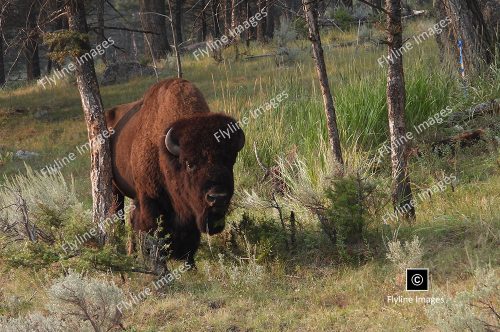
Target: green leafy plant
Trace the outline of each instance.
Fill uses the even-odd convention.
[[[360,243],[363,239],[363,233],[367,224],[367,214],[368,206],[367,199],[374,191],[374,185],[358,176],[348,176],[334,181],[331,187],[326,190],[326,197],[329,201],[329,205],[325,213],[326,217],[321,220],[323,230],[335,244],[342,258],[350,258],[347,249],[348,246]]]

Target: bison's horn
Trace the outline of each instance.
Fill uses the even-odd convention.
[[[238,150],[237,149],[238,152],[244,147],[245,143],[245,136],[243,132],[242,131],[240,137],[239,135]]]
[[[174,128],[170,128],[165,138],[165,144],[168,151],[172,154],[176,156],[179,156],[180,152],[180,146],[173,141],[172,133],[173,129]]]

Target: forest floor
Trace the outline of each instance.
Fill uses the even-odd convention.
[[[385,47],[365,43],[344,47],[324,47],[327,65],[337,110],[340,134],[349,176],[373,184],[375,195],[365,204],[363,240],[355,245],[347,244],[343,251],[333,245],[316,218],[296,202],[285,197],[277,199],[286,215],[295,210],[298,224],[292,249],[288,224],[284,232],[275,208],[269,207],[271,184],[260,181],[264,175],[256,160],[253,143],[265,165],[283,167],[283,161],[300,161],[301,176],[292,177],[290,185],[317,193],[326,201],[325,191],[332,186],[325,122],[320,91],[307,40],[290,43],[293,58],[277,60],[273,57],[243,59],[250,55],[268,54],[276,49],[271,45],[240,48],[242,60],[218,64],[211,58],[195,59],[187,54],[183,59],[184,77],[197,85],[205,95],[213,111],[223,111],[239,118],[284,91],[289,95],[278,107],[252,120],[244,130],[248,141],[235,166],[235,204],[224,233],[210,238],[204,237],[197,258],[198,270],[184,273],[175,281],[124,311],[123,324],[130,331],[408,331],[462,330],[469,326],[500,325],[488,307],[472,306],[483,300],[498,310],[500,303],[498,283],[487,292],[483,289],[493,275],[498,281],[500,257],[500,158],[498,152],[500,115],[494,114],[447,126],[446,122],[432,124],[410,143],[418,153],[410,158],[412,187],[415,195],[435,186],[446,177],[455,178],[451,183],[418,200],[416,220],[412,224],[385,218],[389,212],[390,166],[388,156],[384,155],[379,165],[373,165],[373,160],[387,136],[385,89],[386,68],[378,64],[377,59],[386,53]],[[18,172],[26,173],[24,164],[37,171],[74,152],[77,158],[60,169],[64,179],[74,184],[78,199],[88,209],[91,203],[88,154],[79,155],[77,147],[85,143],[87,136],[78,92],[71,79],[45,89],[35,84],[0,91],[0,166],[4,181]],[[464,87],[454,67],[440,64],[436,42],[432,39],[415,46],[405,57],[408,129],[422,123],[448,107],[455,112],[500,96],[500,70],[495,69]],[[0,316],[15,317],[35,311],[47,312],[48,286],[67,266],[62,261],[35,268],[20,263],[14,267],[3,253],[0,257]],[[108,107],[138,99],[157,78],[137,78],[127,83],[101,88],[103,103]],[[155,281],[153,276],[140,273],[120,273],[110,268],[105,272],[87,269],[86,274],[114,280],[129,299]],[[432,152],[432,142],[480,127],[486,133],[483,140],[471,146],[441,153]],[[406,292],[404,282],[404,267],[429,268],[431,289],[427,292]],[[323,44],[331,45],[356,38],[355,34],[327,33]],[[423,20],[411,23],[406,32],[409,36],[426,30],[433,22]],[[393,303],[398,296],[405,298],[423,297],[444,303]],[[174,62],[170,59],[161,64],[160,78],[175,76]],[[20,150],[36,152],[37,156],[23,161],[10,154]],[[233,49],[228,49],[223,56],[234,59]],[[171,261],[168,266],[173,270],[182,263]],[[388,260],[387,253],[400,256]]]

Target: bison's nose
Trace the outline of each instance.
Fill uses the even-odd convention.
[[[211,206],[213,206],[226,202],[228,195],[226,192],[214,192],[210,191],[206,194],[205,198],[207,203]]]

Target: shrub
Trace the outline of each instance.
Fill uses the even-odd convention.
[[[450,299],[446,293],[440,290],[436,293],[442,297],[447,298],[444,303],[439,303],[426,307],[426,314],[430,321],[435,323],[440,331],[495,331],[500,329],[500,318],[498,310],[495,306],[498,302],[498,298],[500,290],[500,280],[493,269],[480,268],[476,270],[474,274],[475,280],[475,285],[472,290],[460,292]]]
[[[114,219],[114,223],[108,224],[107,231],[110,239],[104,248],[96,248],[97,240],[92,234],[98,233],[89,231],[97,227],[91,223],[90,211],[78,200],[73,185],[67,183],[61,173],[42,175],[26,166],[26,175],[19,174],[5,180],[4,185],[0,186],[0,247],[6,262],[11,266],[18,267],[23,266],[31,268],[40,269],[48,266],[55,262],[63,261],[76,268],[95,268],[103,270],[110,268],[122,271],[128,271],[134,264],[133,258],[125,256],[124,249],[125,232],[122,222]]]
[[[343,7],[337,7],[336,9],[331,16],[331,17],[342,30],[347,30],[345,29],[349,28],[349,24],[354,21],[354,20],[351,14],[347,8]]]
[[[375,188],[372,184],[358,176],[348,176],[334,181],[331,187],[326,190],[326,197],[330,203],[325,214],[327,218],[322,218],[322,228],[334,243],[342,257],[347,258],[346,246],[350,244],[355,244],[360,242],[363,238],[363,233],[366,227],[367,221],[368,202],[367,199],[373,192]]]
[[[21,331],[40,332],[64,332],[68,331],[68,326],[63,320],[58,317],[48,317],[44,316],[40,313],[36,312],[22,317],[14,318],[10,318],[0,317],[0,330],[6,332],[17,332]]]
[[[116,306],[124,299],[123,293],[114,283],[92,278],[88,278],[71,270],[66,276],[62,276],[54,282],[49,290],[50,302],[46,308],[50,313],[50,317],[36,312],[23,317],[8,319],[0,316],[0,331],[26,331],[53,332],[74,330],[79,331],[106,331],[123,330],[122,316]]]
[[[400,272],[404,272],[408,268],[414,267],[418,267],[422,261],[423,251],[420,239],[416,235],[411,242],[407,241],[402,245],[398,239],[391,240],[388,244],[388,248],[387,259],[391,261],[394,265]]]
[[[51,310],[63,316],[73,317],[76,321],[80,320],[91,324],[95,331],[105,330],[106,331],[120,326],[122,316],[117,306],[124,298],[123,292],[113,283],[102,280],[86,277],[76,272],[70,271],[67,275],[59,278],[50,288],[49,293],[51,300]]]
[[[0,188],[0,234],[18,242],[26,241],[35,242],[39,241],[50,244],[61,241],[64,235],[78,234],[86,229],[90,222],[85,222],[90,212],[84,209],[83,205],[77,198],[73,184],[68,184],[61,173],[43,175],[26,166],[26,174],[17,174],[10,178],[5,177],[5,182]]]
[[[218,265],[215,269],[208,265],[205,266],[205,273],[209,281],[213,280],[217,280],[226,285],[237,287],[258,285],[259,281],[263,280],[265,273],[264,267],[258,263],[257,254],[257,249],[256,245],[252,245],[245,239],[245,256],[239,256],[233,255],[229,258],[220,252],[219,257]]]
[[[39,268],[57,261],[62,253],[61,244],[67,239],[73,239],[78,235],[85,233],[91,226],[90,213],[77,198],[73,184],[68,184],[61,173],[43,175],[26,166],[26,175],[18,174],[10,178],[5,178],[4,184],[0,188],[0,240],[7,262],[15,266],[25,265],[31,267]]]

